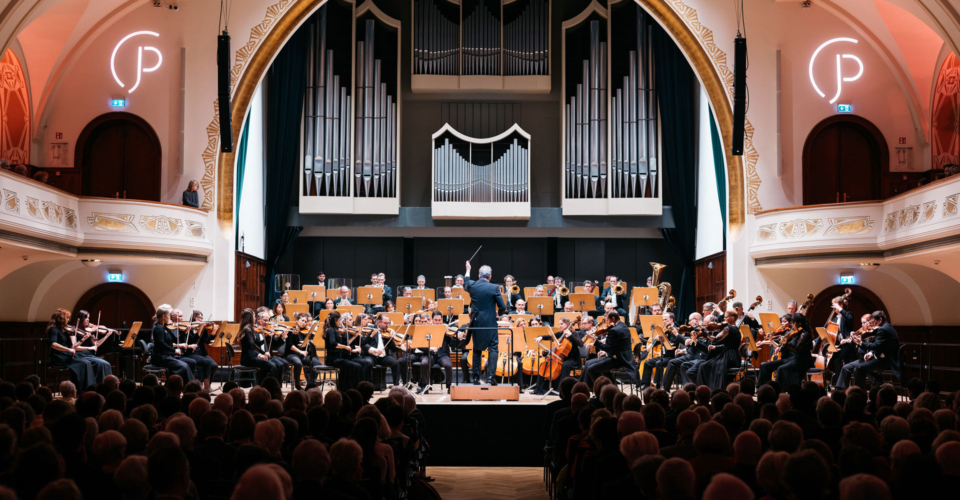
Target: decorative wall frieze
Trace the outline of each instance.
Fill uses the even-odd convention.
[[[101,213],[95,212],[87,218],[88,224],[94,229],[102,231],[107,231],[131,233],[139,233],[139,231],[133,223],[136,217],[134,214],[123,214]]]
[[[16,192],[5,189],[3,189],[3,199],[4,209],[11,212],[20,213],[20,204],[19,199]]]
[[[767,224],[759,226],[757,236],[757,241],[773,241],[777,239],[776,232],[777,224]]]
[[[820,219],[796,219],[791,221],[780,223],[780,233],[784,238],[793,239],[807,237],[817,233],[821,228],[824,222]]]
[[[829,226],[823,236],[840,235],[848,236],[867,233],[872,229],[875,223],[869,216],[856,216],[850,217],[827,218]]]
[[[944,218],[950,217],[954,216],[958,214],[958,205],[960,205],[960,201],[957,199],[960,198],[960,193],[951,195],[946,196],[943,207],[942,216]]]
[[[183,226],[181,220],[163,215],[140,216],[139,222],[141,227],[152,233],[162,235],[175,235],[179,234]]]

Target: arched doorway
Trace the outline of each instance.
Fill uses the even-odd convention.
[[[130,113],[114,112],[102,115],[91,121],[83,130],[78,139],[75,152],[75,163],[80,169],[83,196],[135,199],[160,202],[161,156],[160,141],[151,126],[143,119]]]
[[[100,323],[110,328],[129,328],[134,322],[139,321],[143,322],[143,328],[150,328],[150,320],[156,311],[152,302],[139,288],[125,283],[105,283],[96,286],[87,291],[78,301],[73,311],[73,318],[82,309],[91,313],[91,322],[97,321],[97,316],[100,315]]]
[[[812,328],[824,326],[832,311],[832,300],[836,297],[843,295],[845,289],[849,288],[852,292],[848,300],[847,310],[853,314],[854,328],[858,330],[861,326],[861,316],[880,310],[887,313],[888,319],[892,322],[889,312],[879,297],[867,288],[856,285],[836,285],[827,288],[817,294],[811,307],[808,316]]]
[[[803,205],[876,200],[882,199],[881,188],[883,174],[889,171],[889,154],[887,144],[878,128],[866,119],[853,115],[835,115],[820,122],[810,132],[805,142],[803,152]]]

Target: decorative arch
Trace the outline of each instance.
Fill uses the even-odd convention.
[[[621,0],[635,1],[651,14],[671,36],[685,55],[701,82],[712,104],[724,146],[727,167],[729,236],[735,239],[743,228],[747,211],[745,199],[744,158],[752,164],[750,183],[751,213],[761,209],[755,197],[760,183],[755,171],[757,152],[752,146],[752,128],[749,124],[745,136],[745,157],[732,156],[733,113],[728,88],[732,88],[733,74],[726,65],[726,54],[713,43],[713,33],[699,22],[696,11],[679,0]],[[235,70],[240,72],[231,102],[233,137],[239,137],[244,119],[257,86],[283,45],[307,18],[327,0],[307,0],[288,5],[291,0],[283,0],[268,8],[266,20],[255,28],[251,37],[251,44],[257,39],[261,41],[250,56],[249,43],[238,52]],[[220,153],[213,162],[217,129],[214,121],[208,129],[208,137],[213,137],[214,148],[208,147],[203,155],[216,169],[216,192],[218,220],[227,228],[232,223],[234,214],[234,179],[235,153]],[[213,187],[213,172],[209,171],[209,188]],[[244,68],[240,61],[242,56],[249,59]]]
[[[160,179],[162,172],[162,146],[156,131],[148,122],[136,114],[125,112],[109,112],[98,116],[89,122],[83,129],[79,135],[75,146],[74,159],[74,166],[79,169],[83,187],[81,193],[86,195],[89,189],[91,170],[85,167],[83,163],[91,161],[86,157],[91,153],[92,142],[103,128],[123,123],[137,129],[153,148],[152,152],[147,151],[145,146],[140,153],[145,165],[149,165],[153,168],[156,179],[150,179],[146,186],[152,196],[140,198],[155,201],[160,201]]]
[[[871,289],[858,285],[833,285],[819,292],[815,297],[807,315],[812,329],[824,325],[832,310],[831,304],[834,298],[843,295],[845,289],[849,289],[853,292],[848,300],[848,310],[854,314],[854,326],[859,328],[861,315],[879,310],[886,312],[888,321],[893,322],[889,311],[881,299]]]
[[[878,155],[880,171],[864,181],[869,182],[878,199],[882,197],[882,177],[890,171],[889,163],[890,159],[888,144],[878,127],[869,120],[860,116],[851,114],[836,114],[823,119],[812,128],[805,140],[802,152],[803,182],[807,189],[805,193],[809,194],[809,189],[817,184],[816,180],[818,173],[811,167],[817,163],[813,158],[816,152],[814,148],[815,141],[822,131],[832,125],[842,123],[854,124],[865,130],[868,134]],[[810,203],[805,197],[804,204]]]
[[[945,165],[960,163],[960,113],[960,62],[956,54],[951,52],[944,60],[939,70],[934,89],[931,112],[931,150],[932,160],[931,165],[933,169],[942,170]]]
[[[96,322],[99,311],[92,307],[99,304],[101,310],[104,314],[100,321],[106,326],[111,328],[130,327],[133,321],[141,321],[146,325],[156,310],[153,303],[145,293],[135,286],[125,283],[103,283],[90,289],[81,296],[72,311],[72,317],[76,318],[79,311],[86,308],[91,314],[91,322]]]
[[[8,48],[0,59],[0,158],[8,159],[13,164],[30,164],[31,110],[28,88],[22,65],[13,50]]]

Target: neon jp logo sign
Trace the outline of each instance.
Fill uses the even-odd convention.
[[[856,56],[851,54],[836,54],[836,69],[837,87],[836,94],[830,99],[829,103],[832,104],[839,99],[843,82],[849,82],[857,80],[862,76],[864,68],[862,61]],[[825,93],[820,89],[816,82],[814,75],[814,65],[817,57],[822,50],[833,43],[846,42],[857,44],[858,40],[850,38],[836,38],[827,41],[820,45],[813,54],[810,60],[808,71],[810,80],[817,93],[822,97],[826,97]],[[856,75],[848,77],[843,76],[841,65],[842,59],[850,59],[856,62],[859,66],[859,70]]]
[[[157,48],[148,46],[138,46],[136,83],[129,89],[130,93],[134,92],[139,85],[141,80],[141,74],[155,71],[162,65],[162,54]],[[114,78],[121,88],[125,88],[125,84],[120,79],[117,74],[115,62],[117,53],[123,44],[131,38],[141,35],[147,35],[159,37],[159,33],[148,31],[139,31],[130,34],[123,38],[115,47],[111,55],[110,64],[111,71]],[[157,60],[156,64],[149,68],[143,68],[143,57],[144,51],[152,52],[156,54]]]

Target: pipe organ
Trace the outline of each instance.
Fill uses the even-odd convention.
[[[548,65],[549,57],[549,3],[545,0],[526,0],[504,5],[504,75],[547,75],[549,71]]]
[[[312,41],[305,63],[309,65],[304,102],[302,133],[303,168],[300,207],[301,213],[398,213],[399,144],[398,140],[400,23],[379,10],[373,2],[367,1],[359,8],[352,2],[326,2],[307,22]]]
[[[530,136],[516,124],[506,131],[492,138],[474,138],[465,136],[447,124],[433,135],[433,185],[432,208],[434,218],[529,218],[530,194]]]
[[[634,1],[611,2],[610,10],[594,2],[578,15],[563,23],[563,132],[562,136],[563,172],[563,210],[565,215],[661,215],[659,148],[659,122],[651,37],[651,17]],[[610,45],[612,39],[630,42]]]
[[[589,48],[586,58],[573,66],[573,71],[581,70],[580,80],[576,85],[575,91],[566,104],[566,139],[567,143],[566,178],[566,197],[571,198],[606,198],[607,167],[606,162],[606,87],[606,42],[601,40],[600,34],[601,30],[600,21],[592,20],[588,24],[589,36]]]
[[[460,17],[459,6],[452,4],[447,0],[413,0],[413,12],[415,28],[414,33],[414,74],[423,75],[458,75],[460,71]]]
[[[463,18],[463,75],[500,75],[500,35],[500,0],[463,0],[462,14]]]
[[[367,197],[393,197],[396,192],[396,105],[393,100],[394,96],[389,94],[383,76],[383,61],[375,56],[375,19],[366,19],[364,23],[364,41],[357,41],[357,73],[356,78],[357,108],[354,176],[356,196]]]

